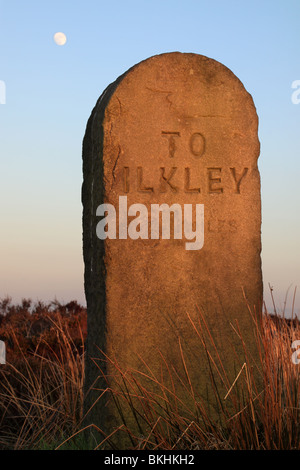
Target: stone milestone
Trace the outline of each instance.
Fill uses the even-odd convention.
[[[218,405],[212,386],[211,371],[203,344],[194,327],[203,326],[204,338],[214,360],[221,360],[228,377],[227,387],[220,384],[220,396],[224,396],[245,361],[241,335],[253,358],[257,358],[253,319],[262,309],[260,177],[257,164],[260,148],[258,137],[258,119],[252,98],[238,78],[225,65],[201,55],[175,52],[152,57],[132,67],[107,88],[99,99],[88,122],[83,144],[83,247],[85,267],[85,288],[88,312],[88,328],[86,374],[86,389],[114,387],[115,366],[104,362],[101,350],[124,370],[149,370],[160,379],[166,364],[184,378],[187,367],[195,398],[206,403],[212,416]],[[98,423],[109,433],[120,423],[116,410],[101,397],[91,412],[91,422]],[[175,380],[176,391],[189,408],[190,394]],[[87,409],[99,396],[101,391],[95,390],[87,395]],[[99,367],[107,374],[108,383],[99,378]],[[216,372],[215,383],[219,380]]]

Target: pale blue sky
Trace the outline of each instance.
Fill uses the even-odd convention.
[[[199,53],[218,60],[234,72],[252,95],[259,115],[259,136],[261,144],[260,168],[262,184],[263,224],[262,228],[264,285],[273,285],[278,308],[282,308],[286,291],[291,283],[290,306],[294,287],[300,284],[300,188],[300,104],[292,104],[292,82],[300,79],[299,41],[300,37],[300,1],[186,0],[95,1],[89,0],[43,0],[1,0],[0,5],[0,80],[6,83],[6,104],[0,104],[0,207],[1,221],[0,244],[0,297],[10,294],[16,302],[24,296],[47,301],[56,297],[63,302],[75,299],[84,303],[81,233],[81,205],[80,196],[82,177],[81,146],[87,120],[97,99],[107,85],[133,65],[155,54],[174,51]],[[66,46],[57,46],[52,39],[56,31],[63,31],[67,37]],[[300,314],[300,291],[295,309]],[[270,305],[270,296],[266,288],[266,301]]]

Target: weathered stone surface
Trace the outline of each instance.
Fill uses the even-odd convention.
[[[174,364],[178,371],[182,366],[178,344],[180,338],[196,395],[205,399],[214,407],[206,355],[200,341],[189,320],[187,314],[196,322],[200,312],[214,338],[217,349],[231,381],[244,362],[243,348],[236,332],[238,322],[240,331],[255,357],[253,325],[245,297],[251,310],[259,312],[262,300],[260,179],[257,164],[259,154],[258,121],[253,101],[243,85],[229,69],[214,60],[195,54],[170,53],[152,57],[133,67],[107,88],[97,103],[88,122],[83,148],[83,243],[85,267],[85,287],[88,310],[88,332],[86,382],[88,388],[99,373],[89,357],[100,357],[99,348],[118,360],[121,367],[141,369],[143,359],[155,374],[160,375],[161,353],[169,364]],[[95,233],[100,217],[95,216],[97,207],[104,202],[119,207],[119,196],[127,196],[127,205],[142,203],[150,210],[150,204],[204,204],[204,246],[198,250],[186,250],[186,239],[99,239]],[[113,425],[114,410],[98,404],[90,420],[109,427]],[[114,374],[109,365],[106,373]]]

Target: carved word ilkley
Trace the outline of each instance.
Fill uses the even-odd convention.
[[[248,168],[236,169],[235,167],[222,169],[221,167],[206,167],[203,179],[196,181],[192,177],[192,171],[190,167],[183,168],[173,167],[169,168],[163,167],[158,168],[154,176],[154,180],[144,181],[144,167],[138,166],[137,168],[123,167],[123,191],[128,194],[132,189],[142,193],[152,193],[156,192],[163,193],[169,191],[176,193],[182,189],[185,193],[200,193],[203,191],[212,194],[221,194],[227,190],[236,194],[241,194],[241,184],[248,172]],[[225,188],[223,182],[223,174],[225,174],[227,181],[230,180],[230,184]]]

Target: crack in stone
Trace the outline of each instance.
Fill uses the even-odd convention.
[[[148,87],[146,87],[146,89],[155,93],[163,93],[167,94],[166,99],[169,104],[170,107],[170,109],[173,104],[169,97],[174,93],[172,91],[156,89]]]
[[[115,181],[116,177],[115,176],[115,172],[118,161],[121,153],[121,148],[119,144],[118,147],[118,154],[115,161],[112,171],[113,180]]]

